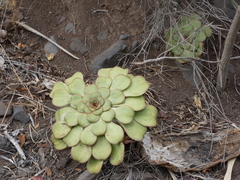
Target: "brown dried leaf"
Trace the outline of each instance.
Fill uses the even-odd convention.
[[[21,133],[18,137],[20,141],[20,147],[22,147],[26,141],[26,137],[25,134]]]

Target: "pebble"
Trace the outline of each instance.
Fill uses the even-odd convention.
[[[47,42],[44,46],[44,49],[46,53],[46,56],[50,55],[48,54],[52,54],[56,55],[57,54],[59,49],[53,44],[51,42]],[[55,43],[56,41],[55,39],[54,36],[51,36],[50,39],[54,41]]]
[[[119,40],[125,40],[131,37],[129,34],[124,34],[126,35],[120,35]]]
[[[26,123],[30,121],[30,118],[25,109],[24,106],[16,106],[15,108],[14,106],[13,115],[14,120],[17,120],[21,122]]]
[[[102,40],[106,40],[108,36],[109,30],[107,29],[103,31],[98,34],[98,38],[97,38],[100,42]]]
[[[58,24],[60,24],[67,19],[66,18],[65,16],[62,16],[59,21]]]
[[[65,26],[65,30],[68,34],[69,33],[72,31],[73,31],[73,33],[75,28],[73,23],[69,23]]]
[[[70,49],[74,52],[78,52],[82,55],[86,53],[88,51],[89,51],[88,45],[87,47],[84,43],[83,44],[79,38],[74,38],[71,43],[70,45]]]
[[[10,151],[12,148],[13,147],[10,141],[4,137],[2,136],[0,136],[0,148],[7,151]]]
[[[12,114],[12,110],[9,108],[8,110],[7,107],[5,104],[5,102],[4,104],[1,100],[0,103],[0,116],[4,116],[6,112],[7,117],[8,116]]]
[[[94,58],[94,59],[91,64],[91,68],[94,73],[97,73],[99,69],[104,68],[110,68],[115,66],[119,64],[120,63],[119,60],[124,56],[124,52],[127,48],[127,46],[123,40],[119,40],[116,42],[106,50]]]

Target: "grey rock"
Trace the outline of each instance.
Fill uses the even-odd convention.
[[[82,55],[86,53],[88,51],[89,51],[88,45],[87,47],[84,43],[82,43],[78,38],[74,38],[71,43],[70,45],[70,49],[75,52],[78,52]]]
[[[0,148],[7,151],[11,150],[13,147],[10,141],[2,136],[0,136]]]
[[[7,108],[7,107],[1,100],[0,103],[0,117],[5,115],[5,112],[7,116],[12,114],[12,110]]]
[[[138,45],[138,41],[136,40],[135,39],[132,43],[131,52],[135,52]]]
[[[69,33],[69,32],[73,31],[73,33],[75,28],[73,23],[68,23],[65,27],[65,31]]]
[[[44,49],[47,55],[53,53],[55,56],[58,52],[58,49],[55,45],[50,42],[48,42],[44,45]],[[55,42],[56,42],[55,38],[52,36],[49,38],[54,41]]]
[[[66,18],[65,16],[62,16],[59,21],[58,24],[60,24],[67,19]]]
[[[91,64],[91,68],[95,74],[96,73],[97,73],[99,69],[104,68],[108,68],[113,67],[119,64],[121,59],[124,55],[124,50],[126,50],[127,46],[123,40],[119,40],[116,42],[106,50],[102,53],[95,57]]]
[[[14,109],[13,116],[14,120],[16,120],[20,121],[24,123],[26,123],[30,121],[30,118],[25,109],[23,106],[16,106]]]
[[[0,174],[5,174],[5,170],[2,168],[0,168]]]
[[[72,160],[70,157],[63,157],[65,158],[61,158],[58,162],[56,166],[58,169],[62,169],[66,167]]]
[[[98,34],[98,38],[97,38],[100,42],[102,40],[106,40],[108,36],[109,30],[107,29],[103,31]]]
[[[129,34],[124,34],[126,35],[120,35],[119,40],[125,40],[131,37]]]

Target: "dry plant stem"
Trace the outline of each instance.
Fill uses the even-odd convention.
[[[16,23],[21,26],[25,28],[27,30],[37,35],[38,35],[47,40],[56,46],[67,54],[76,59],[80,59],[74,55],[58,44],[49,38],[44,35],[38,31],[32,28],[24,23],[16,21],[15,23]]]
[[[236,158],[232,158],[234,159],[229,160],[227,166],[227,171],[224,177],[224,180],[231,180],[232,172],[233,168]]]
[[[3,132],[6,138],[14,145],[18,152],[20,156],[23,160],[26,160],[26,157],[23,151],[18,143],[13,137],[8,134],[7,130],[3,130],[5,131]]]
[[[231,57],[234,44],[237,34],[240,28],[240,7],[238,4],[237,9],[237,10],[231,25],[230,28],[229,32],[226,39],[222,55],[221,60],[219,66],[219,70],[217,80],[217,90],[218,92],[222,92],[225,88],[226,86],[226,82],[228,73],[228,69],[230,58]]]

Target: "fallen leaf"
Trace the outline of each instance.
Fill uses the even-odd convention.
[[[194,103],[198,108],[202,109],[201,98],[195,95],[194,98]]]
[[[25,134],[21,133],[20,133],[18,137],[20,141],[20,147],[22,147],[26,141],[26,137]]]
[[[47,146],[47,143],[43,144],[36,145],[38,146],[36,147],[42,148]]]
[[[47,59],[50,61],[53,60],[55,55],[52,53],[51,53],[47,55]]]
[[[52,174],[51,169],[49,168],[47,168],[46,172],[47,176],[51,176]]]
[[[18,43],[18,47],[21,48],[19,49],[24,48],[28,46],[26,44]]]

